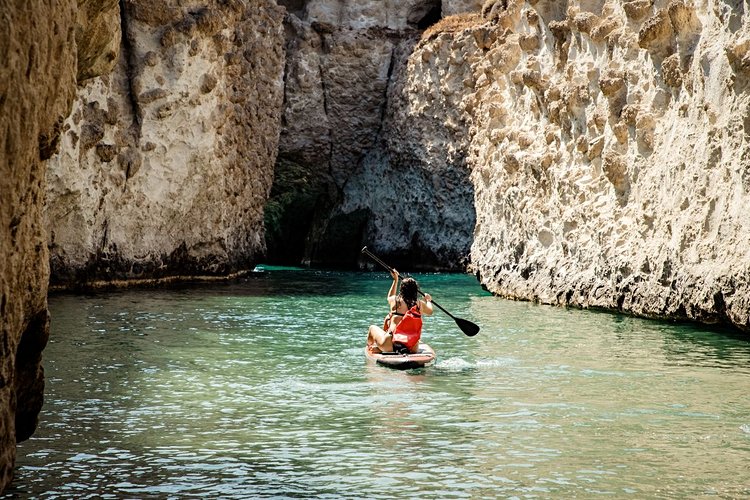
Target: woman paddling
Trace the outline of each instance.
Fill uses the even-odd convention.
[[[383,328],[373,325],[369,326],[367,345],[384,352],[417,352],[422,328],[422,314],[430,316],[433,312],[430,294],[424,294],[424,301],[418,298],[418,284],[413,278],[403,278],[398,295],[396,292],[399,276],[395,269],[390,272],[393,280],[387,296],[391,312],[386,316]]]

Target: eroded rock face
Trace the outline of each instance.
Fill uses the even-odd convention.
[[[280,4],[286,6],[289,12],[306,21],[323,24],[333,30],[340,29],[386,28],[394,30],[402,30],[410,27],[423,29],[445,16],[470,11],[478,11],[483,0],[406,0],[399,2],[391,2],[380,0],[359,0],[355,1],[345,0],[281,0]]]
[[[115,72],[108,76],[90,79],[79,90],[72,115],[64,124],[61,153],[49,161],[47,223],[53,286],[76,286],[98,282],[149,280],[194,275],[225,275],[249,268],[264,251],[262,223],[263,206],[270,190],[278,141],[282,97],[283,45],[282,10],[271,0],[249,2],[191,1],[128,1],[122,17],[123,38]]]
[[[418,263],[427,268],[459,269],[468,254],[474,222],[472,189],[462,155],[448,154],[459,150],[451,144],[462,141],[461,130],[443,127],[405,112],[409,100],[402,95],[407,61],[423,29],[440,19],[441,13],[479,7],[479,2],[416,0],[403,2],[311,0],[307,2],[282,2],[287,9],[287,65],[285,75],[285,104],[275,183],[266,212],[266,222],[269,259],[327,265],[353,265],[359,257],[359,250],[365,243],[394,262]],[[441,139],[435,140],[417,129],[425,125]],[[416,140],[407,145],[406,137]]]
[[[12,2],[3,4],[0,20],[0,59],[4,62],[0,76],[0,178],[0,319],[2,331],[2,355],[0,359],[0,490],[4,489],[12,478],[16,442],[27,439],[35,430],[43,399],[44,382],[41,355],[49,334],[47,299],[48,265],[46,239],[42,218],[45,190],[45,161],[58,149],[60,132],[74,100],[77,74],[91,75],[112,69],[105,61],[109,56],[100,52],[109,45],[110,37],[118,32],[115,28],[91,30],[93,23],[101,28],[106,22],[95,21],[88,13],[96,11],[99,19],[111,19],[119,10],[117,2],[88,1],[86,13],[76,9],[76,2]],[[89,40],[91,45],[77,45],[79,37]]]
[[[366,244],[380,254],[389,256],[389,262],[402,262],[413,268],[461,270],[465,268],[475,223],[473,190],[466,161],[470,131],[462,117],[465,111],[461,103],[461,94],[447,90],[469,84],[460,65],[451,66],[449,61],[462,56],[461,47],[448,47],[433,56],[442,60],[432,85],[415,88],[416,74],[424,69],[415,58],[407,59],[414,47],[407,45],[396,60],[381,132],[375,148],[367,153],[344,187],[341,205],[334,212],[335,217],[343,213],[368,211],[369,215],[364,235]]]
[[[77,0],[78,9],[76,19],[76,41],[78,57],[77,70],[77,81],[82,82],[90,78],[109,73],[112,69],[118,56],[121,37],[119,0]]]
[[[621,310],[647,316],[729,322],[742,328],[750,328],[750,258],[746,248],[750,233],[746,212],[750,199],[748,143],[750,116],[747,56],[750,22],[740,9],[722,1],[708,8],[682,1],[527,2],[506,0],[484,3],[483,18],[472,29],[435,35],[422,41],[410,59],[406,87],[410,116],[433,117],[433,124],[454,123],[468,132],[465,140],[452,143],[471,169],[477,218],[471,253],[472,268],[487,288],[498,295],[550,303]],[[446,86],[445,75],[459,75]]]

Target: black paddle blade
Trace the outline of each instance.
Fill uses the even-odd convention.
[[[479,332],[480,328],[478,325],[470,321],[460,318],[454,318],[454,319],[459,328],[462,330],[465,335],[470,336],[475,336]]]

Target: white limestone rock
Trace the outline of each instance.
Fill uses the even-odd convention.
[[[553,304],[603,308],[649,316],[725,322],[750,329],[750,254],[747,250],[750,232],[745,209],[750,202],[750,161],[748,154],[750,96],[743,47],[750,28],[748,18],[728,6],[722,11],[685,1],[635,3],[622,1],[568,2],[564,12],[556,2],[497,1],[484,4],[485,23],[470,30],[435,35],[421,44],[410,59],[406,89],[411,116],[432,117],[433,126],[423,125],[422,145],[442,142],[434,128],[456,122],[469,133],[452,145],[466,156],[475,192],[476,224],[471,252],[471,268],[487,288],[498,295]],[[414,138],[407,136],[404,147],[413,147]]]
[[[71,118],[66,122],[62,150],[49,164],[47,218],[53,285],[76,286],[97,281],[146,280],[186,275],[224,275],[249,268],[263,252],[263,208],[271,184],[278,140],[282,96],[283,48],[282,11],[272,0],[251,3],[206,1],[182,8],[175,2],[128,2],[124,18],[126,35],[115,74],[93,79],[82,86]]]

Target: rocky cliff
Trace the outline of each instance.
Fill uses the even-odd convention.
[[[352,264],[364,242],[394,262],[429,268],[459,269],[468,261],[486,287],[499,295],[556,304],[606,308],[649,316],[725,322],[747,328],[750,261],[743,245],[749,230],[741,211],[747,200],[747,77],[748,15],[736,1],[707,5],[686,0],[507,1],[465,2],[353,2],[288,0],[286,4],[287,58],[284,111],[276,180],[267,210],[269,257],[318,264]]]
[[[122,280],[132,282],[200,275],[227,275],[250,268],[264,251],[262,212],[271,185],[278,142],[283,85],[283,10],[272,0],[241,1],[237,0],[156,1],[134,0],[126,2],[118,22],[123,34],[114,73],[89,80],[78,89],[72,115],[64,122],[60,153],[49,160],[46,216],[53,286],[69,287]]]
[[[488,290],[503,296],[557,304],[605,308],[649,316],[725,322],[750,329],[750,256],[747,245],[750,234],[746,208],[750,202],[750,158],[749,17],[741,3],[725,1],[703,3],[686,0],[504,1],[486,1],[480,16],[457,18],[427,32],[408,60],[400,123],[411,123],[427,133],[394,135],[389,148],[414,148],[415,141],[426,149],[455,128],[461,138],[450,145],[452,157],[462,158],[471,172],[476,218],[471,249],[471,266]],[[422,164],[440,162],[445,151],[439,149]]]
[[[42,403],[44,382],[40,356],[49,335],[47,303],[48,266],[46,240],[42,217],[45,189],[44,162],[57,150],[61,128],[74,100],[77,80],[108,71],[118,54],[112,47],[112,38],[118,36],[117,26],[108,22],[118,16],[118,3],[107,0],[89,0],[76,2],[0,2],[0,57],[3,67],[0,77],[0,253],[0,320],[2,331],[2,355],[0,359],[0,491],[11,481],[16,442],[26,439],[34,432]]]
[[[281,2],[288,12],[285,22],[287,35],[284,107],[275,182],[266,211],[268,256],[271,261],[335,265],[354,265],[364,242],[393,261],[415,263],[429,268],[460,269],[468,256],[474,223],[472,187],[463,157],[452,144],[462,141],[463,125],[444,130],[429,120],[403,122],[409,106],[403,93],[408,59],[423,30],[447,14],[480,8],[481,1],[410,0],[405,2],[309,0]],[[427,123],[428,130],[417,129]]]
[[[32,435],[42,403],[44,381],[40,360],[50,330],[46,301],[51,262],[52,284],[66,287],[119,280],[160,279],[183,275],[228,274],[248,267],[263,252],[262,211],[271,183],[278,139],[282,92],[282,10],[272,0],[247,2],[237,0],[149,2],[115,0],[81,0],[77,2],[2,3],[0,53],[5,69],[0,76],[0,119],[2,124],[0,234],[0,312],[3,347],[0,370],[0,489],[12,476],[16,442]]]

